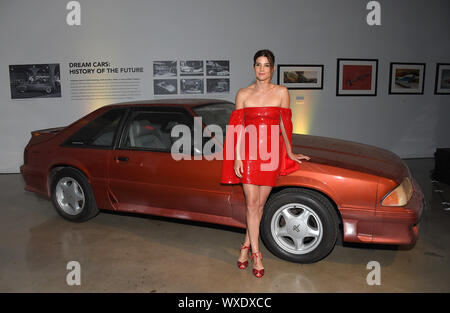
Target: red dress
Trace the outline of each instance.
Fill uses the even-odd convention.
[[[288,157],[286,151],[285,144],[282,135],[280,125],[281,119],[291,146],[292,124],[291,118],[292,113],[290,108],[272,107],[245,107],[245,108],[233,111],[228,124],[226,136],[224,144],[221,183],[228,184],[246,183],[258,185],[275,186],[276,177],[280,175],[287,175],[299,169],[299,164]],[[237,177],[234,171],[234,152],[236,147],[239,130],[240,125],[245,131],[245,139],[241,144],[241,157],[243,164],[243,173],[242,178]],[[235,127],[236,131],[232,131],[231,127]]]

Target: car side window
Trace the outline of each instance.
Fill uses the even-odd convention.
[[[120,124],[121,119],[125,113],[125,109],[112,109],[93,120],[79,130],[66,141],[63,145],[76,146],[99,147],[105,148],[112,147],[116,133]]]
[[[172,143],[178,139],[178,137],[175,138],[171,137],[171,132],[173,127],[180,124],[188,126],[192,132],[193,118],[186,113],[180,112],[168,112],[146,111],[138,111],[133,113],[127,128],[125,130],[125,139],[120,148],[142,149],[149,150],[171,152]]]

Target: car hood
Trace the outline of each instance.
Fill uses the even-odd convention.
[[[351,141],[333,138],[309,135],[293,134],[292,136],[293,152],[303,154],[311,158],[308,162],[353,170],[384,177],[400,182],[403,177],[410,175],[409,169],[401,158],[394,153],[388,150],[374,146]]]

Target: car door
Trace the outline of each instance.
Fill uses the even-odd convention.
[[[177,139],[171,137],[171,128],[178,124],[187,125],[192,131],[194,121],[192,115],[185,109],[181,107],[146,107],[133,109],[124,128],[119,145],[111,154],[111,160],[109,168],[109,186],[112,199],[119,210],[132,211],[165,215],[172,215],[171,211],[178,211],[172,216],[184,218],[182,211],[201,213],[229,217],[231,212],[229,200],[232,190],[230,186],[220,185],[221,162],[217,160],[175,160],[171,153],[172,143]],[[190,158],[192,155],[184,155]]]
[[[69,164],[89,174],[91,184],[98,206],[104,208],[108,208],[107,189],[108,163],[116,139],[119,134],[121,123],[124,122],[127,110],[126,108],[117,107],[107,110],[91,121],[82,127],[72,135],[61,145],[57,155],[53,160],[53,164]]]

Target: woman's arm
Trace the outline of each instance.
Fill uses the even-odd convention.
[[[287,88],[283,86],[280,86],[281,94],[281,107],[284,108],[290,108],[290,96]],[[292,148],[288,139],[283,122],[283,121],[280,114],[280,126],[282,135],[285,145],[287,154],[290,155],[292,152]]]
[[[235,155],[234,168],[236,175],[240,178],[242,177],[243,169],[243,164],[241,158],[241,144],[243,131],[243,127],[237,129],[239,130],[239,131],[237,135],[237,141],[235,151]],[[244,107],[244,99],[245,97],[243,89],[240,89],[237,94],[236,97],[235,106],[235,110],[243,109]]]
[[[286,151],[287,156],[291,159],[299,163],[303,163],[299,160],[302,159],[310,160],[310,157],[307,156],[302,154],[294,154],[291,147],[289,139],[286,133],[285,126],[284,128],[283,120],[280,114],[280,127],[284,143],[285,143]],[[290,96],[287,88],[283,86],[279,86],[281,87],[281,107],[284,108],[290,108]]]
[[[244,108],[244,93],[242,89],[240,89],[237,94],[236,97],[235,106],[235,110],[242,109]],[[239,159],[240,161],[240,148],[242,135],[242,131],[238,132],[237,141],[235,152],[235,159]]]

